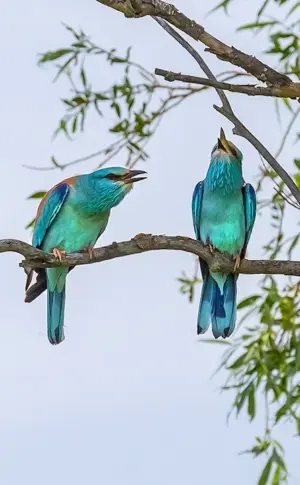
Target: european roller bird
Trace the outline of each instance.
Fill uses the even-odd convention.
[[[106,228],[112,208],[118,205],[131,190],[135,182],[145,179],[146,172],[139,170],[130,170],[119,167],[99,169],[92,173],[67,178],[49,190],[43,198],[38,208],[35,223],[32,242],[33,246],[47,252],[52,252],[60,261],[66,253],[86,250],[93,259],[93,248],[97,240]],[[47,289],[47,320],[48,338],[51,344],[56,345],[64,341],[64,319],[66,276],[73,267],[55,267],[57,268],[37,269],[37,281],[30,287],[33,274],[33,269],[28,275],[25,290],[25,302],[31,302]]]
[[[234,330],[236,321],[236,286],[238,276],[235,272],[238,268],[241,260],[245,255],[256,217],[256,197],[254,189],[251,184],[245,184],[242,173],[242,153],[233,143],[226,139],[223,129],[221,129],[220,136],[211,153],[211,161],[205,179],[197,184],[194,190],[192,202],[192,212],[195,235],[198,240],[207,245],[212,253],[217,250],[235,259],[234,273],[227,273],[211,272],[207,263],[200,258],[200,264],[203,282],[202,290],[197,323],[197,334],[205,334],[211,322],[214,337],[229,337]]]

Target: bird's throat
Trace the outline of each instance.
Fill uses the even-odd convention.
[[[218,159],[212,161],[209,167],[206,178],[205,184],[207,190],[212,191],[216,191],[225,193],[229,193],[240,189],[243,185],[243,180],[241,163],[238,161],[233,161]]]

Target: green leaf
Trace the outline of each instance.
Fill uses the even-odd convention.
[[[275,418],[275,423],[278,423],[282,417],[287,415],[288,413],[289,405],[287,402],[283,405],[282,405],[276,413]]]
[[[266,8],[270,0],[265,0],[263,4],[257,13],[257,19],[259,19]]]
[[[119,118],[121,117],[121,109],[118,103],[114,102],[111,105],[111,107],[115,109],[116,113]]]
[[[78,48],[85,48],[87,47],[85,43],[83,42],[75,42],[77,43],[73,43],[72,46]]]
[[[294,159],[294,163],[296,167],[300,170],[300,159]]]
[[[128,60],[123,58],[117,57],[111,57],[111,63],[126,63],[127,61]]]
[[[252,384],[249,391],[248,398],[248,412],[251,422],[254,418],[256,413],[255,392],[255,389],[254,384]]]
[[[210,14],[222,8],[224,9],[225,13],[228,13],[228,7],[232,0],[223,0],[212,9],[207,13]]]
[[[273,461],[273,457],[271,456],[268,460],[265,466],[258,482],[258,485],[265,485],[267,482],[269,478],[272,466]]]
[[[67,66],[76,58],[76,55],[72,56],[64,63],[64,64],[60,66],[56,75],[53,81],[56,82],[60,75],[65,71]]]
[[[265,22],[257,22],[246,24],[238,28],[237,31],[242,31],[256,28],[258,29],[262,29],[268,26],[272,26],[278,23],[277,21],[267,21]]]
[[[56,167],[58,168],[62,168],[63,167],[59,164],[54,156],[52,156],[51,159],[52,164]]]
[[[95,93],[95,97],[96,99],[101,101],[104,100],[108,100],[109,98],[101,93]]]
[[[296,183],[297,187],[300,187],[300,173],[298,173],[294,175],[294,179]]]
[[[87,103],[86,102],[86,100],[80,96],[77,96],[73,98],[72,101],[78,105],[83,104]]]
[[[86,75],[84,69],[82,68],[80,73],[82,84],[86,87],[87,84],[86,79]]]
[[[272,480],[271,485],[280,485],[281,479],[281,467],[278,465],[277,464]]]
[[[289,11],[287,15],[286,14],[286,19],[293,14],[296,10],[297,9],[300,7],[300,2],[297,2]]]
[[[25,228],[26,230],[34,226],[35,220],[35,218],[33,218],[26,226]]]
[[[272,457],[273,461],[274,461],[279,465],[282,470],[286,471],[286,466],[281,456],[279,456],[275,448],[273,450]]]
[[[72,125],[72,133],[75,133],[77,128],[77,118],[78,120],[77,116],[75,117],[74,117]]]
[[[59,49],[61,50],[53,51],[49,51],[45,53],[42,55],[41,56],[39,60],[39,63],[45,63],[51,61],[53,61],[67,54],[75,52],[72,50],[74,49]]]
[[[43,198],[46,193],[46,191],[37,191],[39,192],[35,192],[31,194],[31,195],[27,197],[27,200],[34,199],[39,199]]]
[[[290,246],[288,250],[288,257],[290,258],[292,254],[293,251],[297,245],[300,237],[300,234],[298,234],[298,235],[294,237]]]
[[[237,307],[238,311],[239,310],[252,305],[254,303],[259,299],[261,298],[261,295],[253,295],[249,297],[248,297],[240,302]]]
[[[291,105],[291,101],[290,100],[286,98],[282,98],[283,103],[285,104],[289,111],[293,112],[293,109]]]
[[[295,361],[296,367],[299,371],[300,369],[300,339],[299,339],[296,344],[296,352]]]

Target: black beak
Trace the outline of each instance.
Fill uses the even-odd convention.
[[[221,150],[226,151],[225,148],[226,147],[223,147],[222,143],[220,139],[221,138],[219,138],[218,137],[217,148]]]
[[[137,182],[146,179],[146,177],[139,177],[139,175],[143,175],[148,173],[147,172],[142,170],[130,170],[123,178],[123,182],[127,184]]]

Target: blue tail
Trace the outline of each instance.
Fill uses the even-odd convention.
[[[59,292],[56,290],[52,291],[48,290],[48,299],[47,316],[48,334],[48,338],[49,342],[53,345],[58,345],[65,339],[64,330],[65,303],[66,297],[66,291],[64,286],[63,291]]]
[[[221,336],[225,338],[230,336],[234,330],[236,319],[236,284],[237,276],[233,274],[229,274],[226,278],[223,289],[223,295],[221,293],[218,285],[209,272],[207,271],[201,273],[203,274],[203,285],[198,315],[197,328],[197,334],[201,334],[206,332],[211,322],[213,335],[216,339]]]

